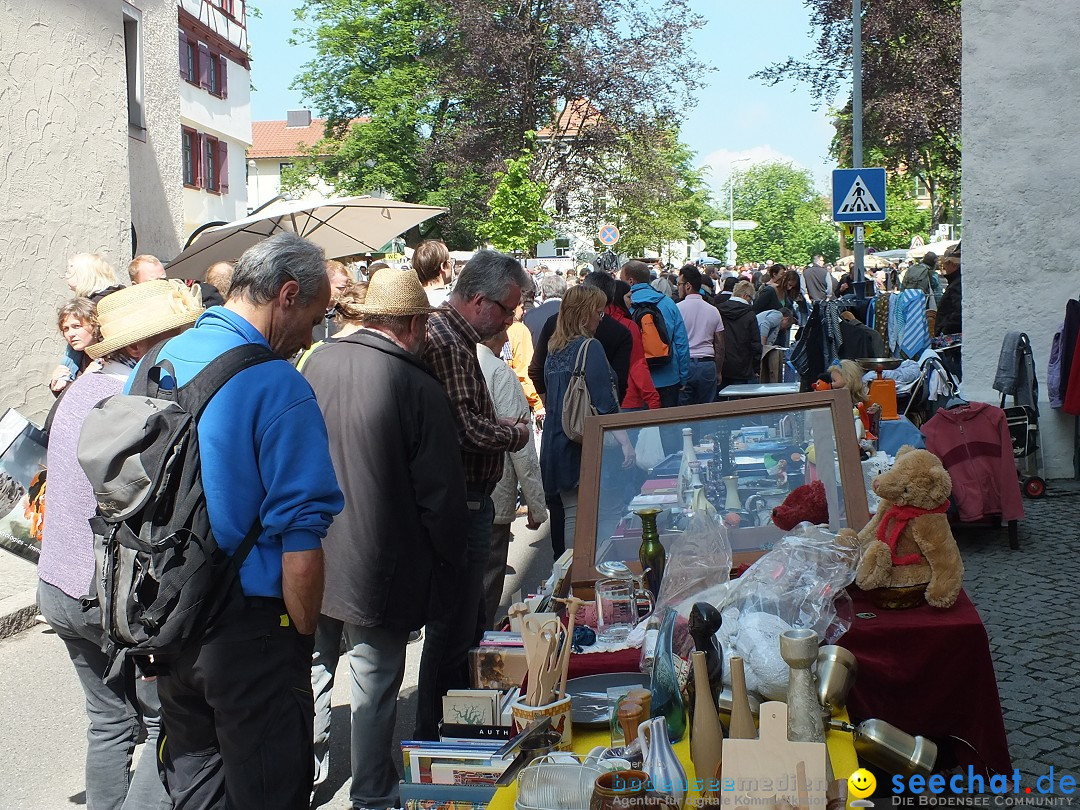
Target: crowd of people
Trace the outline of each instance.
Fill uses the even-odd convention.
[[[216,263],[199,284],[169,280],[156,257],[132,259],[125,287],[103,256],[82,253],[72,258],[67,280],[76,297],[59,309],[58,326],[68,346],[48,385],[59,396],[50,419],[48,499],[39,568],[41,612],[64,641],[87,698],[87,806],[94,808],[305,807],[328,772],[331,692],[340,657],[346,656],[351,687],[351,801],[354,808],[387,808],[399,805],[391,744],[407,646],[424,631],[414,738],[437,739],[442,695],[469,684],[467,652],[498,617],[513,520],[522,515],[533,529],[550,520],[553,555],[574,546],[581,459],[581,438],[568,431],[567,392],[582,378],[593,410],[601,414],[713,402],[724,387],[756,381],[764,347],[785,344],[813,301],[845,294],[845,283],[817,258],[802,271],[774,263],[715,269],[688,264],[675,271],[634,259],[613,270],[529,273],[514,257],[483,249],[458,269],[444,244],[432,239],[416,247],[409,270],[374,262],[359,269],[328,260],[312,242],[283,233],[251,247],[235,264]],[[83,421],[101,399],[126,390],[141,359],[153,348],[177,387],[186,385],[225,351],[247,344],[266,346],[280,359],[242,370],[226,382],[198,418],[202,478],[212,533],[221,549],[233,553],[250,531],[258,535],[238,574],[242,593],[182,655],[165,661],[144,661],[109,681],[100,610],[92,596],[94,494],[76,456]],[[635,466],[635,447],[617,430],[611,451],[626,469]],[[131,773],[133,751],[144,730],[153,752]],[[951,290],[960,291],[957,268],[941,300],[939,324],[948,317]]]

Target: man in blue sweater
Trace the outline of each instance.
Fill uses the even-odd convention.
[[[634,260],[626,263],[621,269],[620,278],[631,286],[630,298],[632,312],[636,305],[647,302],[657,305],[664,319],[669,334],[672,357],[670,362],[662,366],[650,369],[653,382],[659,394],[662,408],[678,405],[681,388],[688,383],[690,376],[690,350],[688,336],[683,318],[675,302],[669,297],[650,286],[651,273],[646,263]]]
[[[160,671],[158,687],[162,705],[162,757],[167,786],[177,809],[226,807],[292,810],[308,806],[314,768],[312,745],[313,706],[310,673],[314,629],[320,612],[323,586],[322,538],[343,504],[331,460],[324,420],[309,383],[284,359],[309,346],[313,327],[321,320],[331,297],[322,249],[292,234],[279,234],[252,247],[238,260],[225,306],[208,308],[192,329],[168,341],[158,358],[172,362],[179,386],[185,384],[214,359],[233,347],[249,343],[263,343],[282,358],[243,370],[228,381],[206,407],[197,425],[209,519],[218,545],[232,554],[257,520],[262,532],[239,570],[242,593],[203,637]]]

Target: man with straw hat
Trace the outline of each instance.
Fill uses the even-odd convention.
[[[258,807],[262,810],[291,810],[307,806],[313,777],[311,655],[323,589],[322,539],[343,502],[328,449],[326,427],[311,387],[285,359],[311,344],[312,328],[322,318],[331,297],[324,252],[315,243],[285,232],[261,241],[244,252],[236,266],[225,305],[208,309],[191,330],[166,342],[157,359],[171,363],[177,386],[184,386],[221,354],[248,343],[266,346],[281,358],[244,369],[226,381],[202,411],[197,423],[202,478],[208,516],[218,547],[232,555],[254,525],[262,528],[238,571],[242,597],[232,600],[213,625],[159,671],[164,741],[160,753],[169,793],[182,808]]]
[[[314,389],[327,426],[331,455],[345,495],[345,508],[330,527],[323,544],[326,561],[326,581],[312,667],[315,702],[316,785],[328,774],[330,700],[342,633],[352,675],[351,802],[357,808],[399,807],[397,772],[391,755],[398,693],[403,678],[409,634],[449,609],[465,554],[466,499],[464,474],[454,415],[443,387],[420,357],[431,306],[416,273],[385,269],[371,280],[361,312],[361,329],[314,352],[302,371]]]
[[[48,499],[39,564],[38,609],[65,644],[85,694],[89,724],[86,760],[86,803],[93,808],[157,808],[166,800],[153,753],[157,748],[159,706],[155,682],[138,676],[133,667],[128,667],[119,681],[107,684],[103,681],[110,662],[104,651],[100,609],[95,603],[87,610],[83,600],[93,593],[94,560],[93,537],[88,521],[97,512],[95,495],[75,455],[84,419],[100,400],[121,392],[137,361],[160,341],[195,323],[201,311],[193,296],[162,279],[119,290],[101,300],[97,309],[102,339],[86,348],[87,354],[100,361],[72,383],[55,406],[48,444]],[[129,774],[141,717],[147,729],[147,747],[134,774]]]

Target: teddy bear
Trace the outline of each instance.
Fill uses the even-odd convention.
[[[791,530],[800,523],[805,521],[815,524],[829,524],[828,507],[825,489],[821,481],[816,480],[808,484],[804,484],[792,490],[781,504],[772,510],[773,525],[785,531]]]
[[[928,583],[925,593],[926,602],[934,608],[950,608],[955,602],[962,586],[964,566],[946,515],[951,487],[951,479],[938,457],[928,451],[904,446],[898,450],[894,467],[873,479],[872,488],[881,501],[874,516],[857,536],[862,551],[856,574],[856,584],[865,591],[885,587],[905,587]]]

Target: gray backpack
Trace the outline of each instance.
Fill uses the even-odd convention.
[[[153,655],[157,661],[179,653],[191,640],[201,636],[236,592],[238,569],[263,528],[257,519],[233,556],[226,555],[215,542],[207,513],[196,425],[204,407],[227,380],[245,368],[277,358],[266,346],[247,344],[223,353],[180,389],[174,388],[175,373],[170,361],[156,361],[164,341],[142,359],[128,393],[106,397],[86,416],[76,454],[95,494],[99,507],[90,522],[94,537],[96,567],[93,594],[101,608],[105,641],[102,649],[111,657],[109,679],[119,673],[126,657]]]

